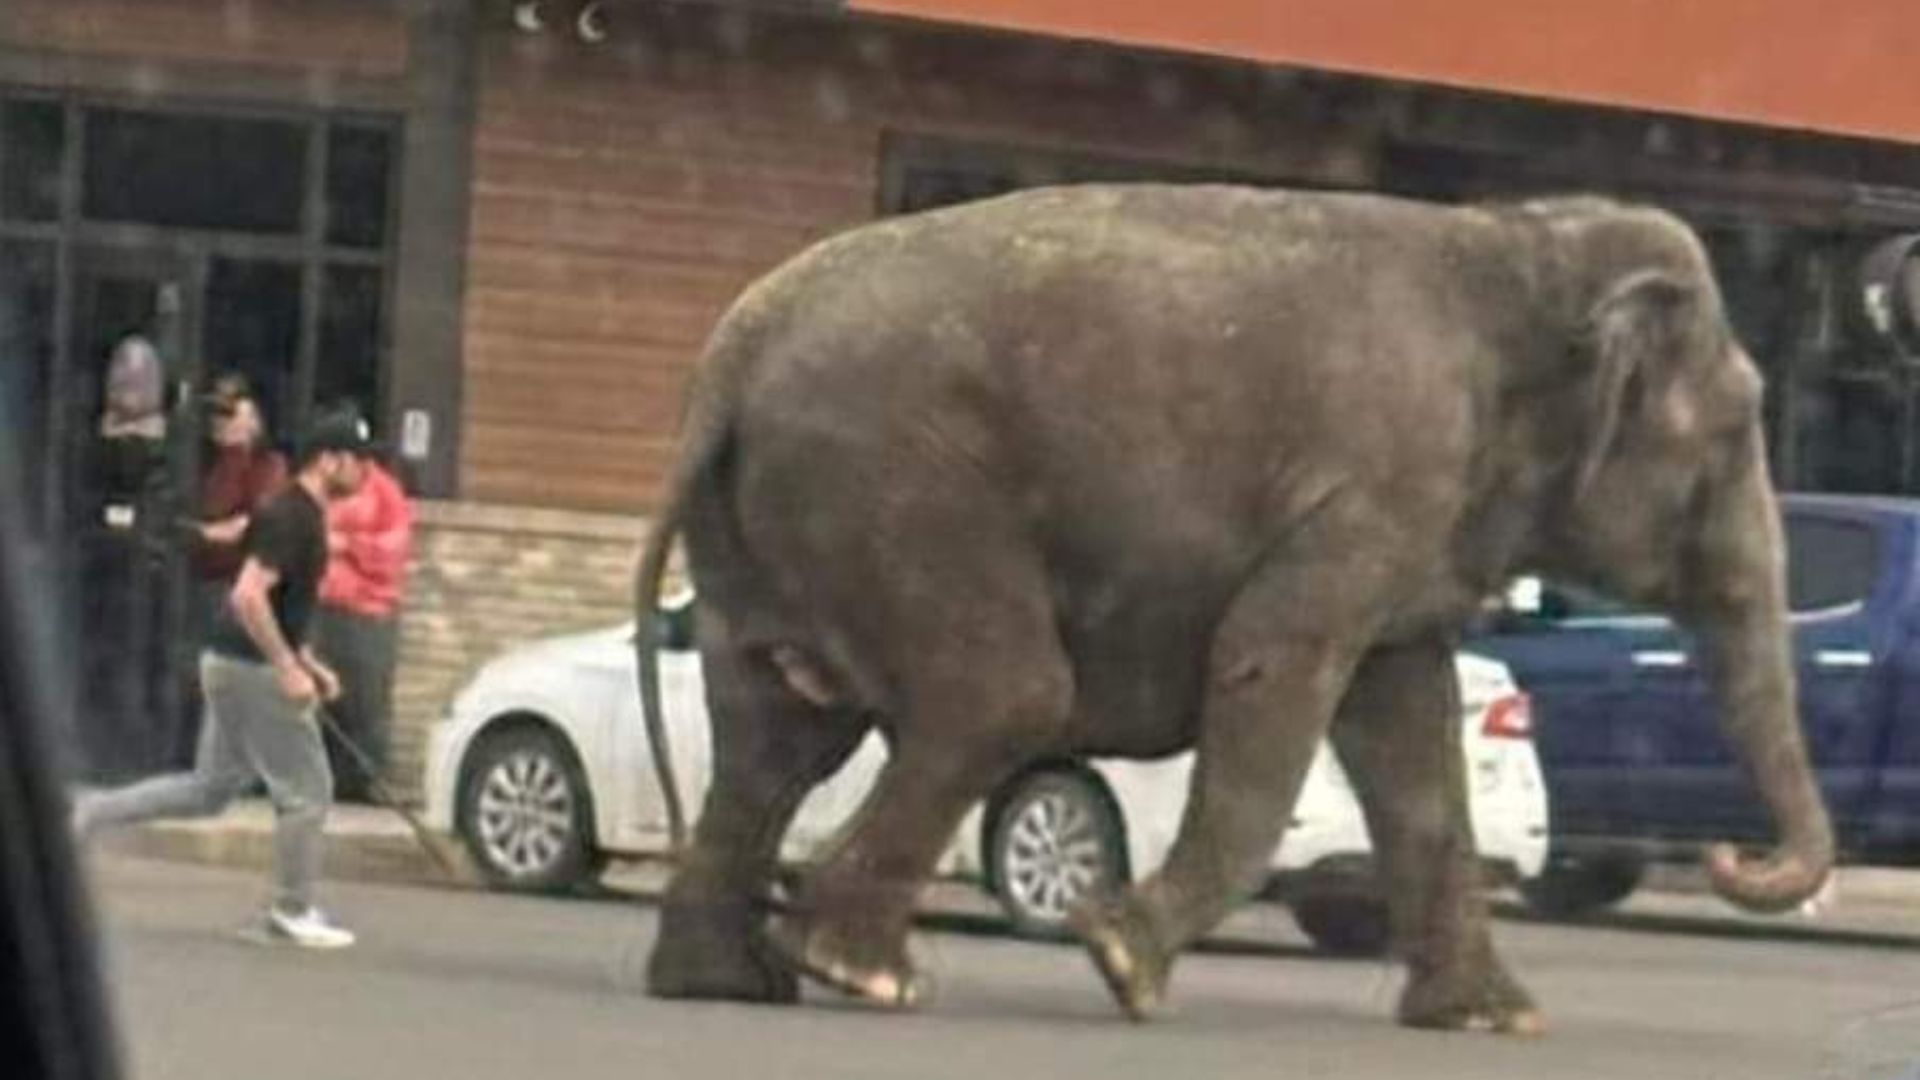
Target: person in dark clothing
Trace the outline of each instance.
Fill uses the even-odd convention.
[[[325,505],[358,490],[368,449],[365,427],[354,417],[330,416],[317,422],[301,448],[296,482],[253,517],[244,542],[245,560],[231,593],[228,613],[216,624],[199,659],[207,703],[193,771],[160,777],[114,791],[82,793],[74,802],[74,829],[83,836],[96,827],[170,817],[217,814],[256,777],[264,781],[275,809],[274,895],[253,937],[311,948],[339,948],[353,944],[352,933],[334,924],[313,903],[333,782],[315,713],[318,701],[339,697],[339,679],[306,645],[328,559]]]
[[[86,647],[82,667],[84,768],[95,778],[120,778],[153,768],[165,760],[174,689],[166,661],[172,594],[168,586],[169,530],[175,492],[169,467],[169,427],[165,407],[165,372],[159,354],[146,338],[129,334],[114,349],[108,366],[102,415],[83,465],[86,494],[78,501],[84,515],[77,528],[82,561],[81,628]]]

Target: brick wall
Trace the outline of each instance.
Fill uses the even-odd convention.
[[[394,707],[394,733],[390,780],[400,789],[413,794],[421,782],[426,727],[443,715],[453,696],[481,665],[507,648],[547,636],[608,626],[630,617],[633,575],[646,524],[638,518],[457,503],[417,503],[419,527],[401,627]]]

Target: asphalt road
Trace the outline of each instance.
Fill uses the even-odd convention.
[[[1795,929],[1783,934],[1708,918],[1707,902],[1678,903],[1592,928],[1502,922],[1497,940],[1546,1007],[1552,1031],[1537,1041],[1401,1031],[1387,1021],[1400,977],[1381,962],[1316,959],[1272,908],[1240,918],[1232,946],[1184,958],[1176,976],[1176,1015],[1146,1027],[1119,1021],[1079,951],[938,926],[920,933],[917,948],[940,987],[934,1003],[916,1015],[886,1015],[821,997],[798,1009],[655,1002],[638,991],[638,973],[653,931],[652,912],[633,902],[537,900],[429,889],[338,884],[328,887],[329,906],[363,935],[360,947],[322,956],[246,944],[234,935],[263,892],[256,874],[112,857],[94,864],[112,988],[133,1080],[456,1080],[600,1078],[860,1078],[1186,1077],[1523,1078],[1893,1080],[1920,1059],[1920,914],[1856,915],[1843,931]]]

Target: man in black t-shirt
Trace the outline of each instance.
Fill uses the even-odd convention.
[[[256,937],[315,949],[351,946],[354,935],[332,923],[311,901],[321,862],[325,819],[334,786],[314,712],[318,702],[339,696],[339,678],[307,647],[307,637],[328,555],[324,511],[326,503],[353,493],[361,484],[368,447],[366,427],[356,416],[334,415],[317,420],[302,446],[295,483],[252,517],[244,542],[245,560],[226,607],[199,660],[206,707],[193,771],[160,777],[114,791],[89,793],[76,800],[73,822],[82,835],[94,827],[169,817],[205,816],[218,813],[257,777],[264,780],[275,808],[274,895]]]

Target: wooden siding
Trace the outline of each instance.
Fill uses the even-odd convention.
[[[389,76],[404,73],[407,63],[407,35],[402,0],[7,0],[0,4],[0,41],[12,46],[63,53],[122,56],[146,62],[210,62],[258,67],[330,70],[349,76]]]
[[[635,512],[651,505],[671,457],[684,383],[714,322],[743,286],[813,241],[870,218],[877,209],[883,135],[895,132],[1238,169],[1270,175],[1358,182],[1368,167],[1328,116],[1304,107],[1285,80],[1211,62],[1130,56],[1098,46],[1002,38],[967,32],[639,5],[622,10],[616,39],[591,49],[556,35],[528,37],[495,26],[482,42],[465,338],[462,498],[489,503]]]

